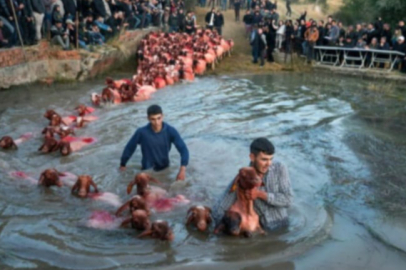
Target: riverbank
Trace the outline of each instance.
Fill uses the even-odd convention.
[[[76,80],[81,81],[92,78],[118,67],[131,59],[136,52],[140,40],[148,33],[157,29],[151,28],[141,30],[127,31],[123,33],[115,39],[104,45],[94,47],[92,52],[81,50],[62,51],[59,47],[50,45],[48,41],[41,41],[38,45],[24,48],[18,47],[5,50],[0,50],[0,89],[9,87],[37,82],[43,82],[49,84],[55,81],[72,81]]]

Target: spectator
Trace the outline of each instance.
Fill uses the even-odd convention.
[[[100,33],[100,29],[98,27],[96,23],[93,23],[91,27],[91,30],[87,33],[89,33],[90,40],[90,44],[95,45],[103,45],[105,41],[105,37]]]
[[[104,22],[104,18],[103,17],[99,15],[95,21],[94,20],[94,24],[96,24],[99,29],[101,34],[107,39],[108,39],[113,36],[112,35],[113,31],[111,27]]]
[[[76,47],[77,40],[76,35],[76,28],[74,23],[71,19],[67,19],[66,22],[66,30],[68,34],[69,39],[69,43],[73,45],[72,46]]]
[[[63,16],[61,12],[61,6],[57,5],[53,5],[52,16],[51,24],[54,25],[57,23],[55,22],[62,22],[63,18]]]
[[[388,23],[384,23],[383,25],[383,29],[381,33],[381,37],[385,37],[386,39],[386,41],[391,48],[392,46],[392,42],[391,37],[392,39],[392,33],[390,25]]]
[[[251,38],[251,42],[253,58],[253,62],[254,64],[258,63],[258,56],[260,59],[260,66],[263,67],[264,63],[264,51],[267,47],[266,38],[261,27],[256,30],[254,30]]]
[[[212,8],[210,12],[207,13],[205,17],[206,27],[207,28],[211,30],[213,29],[215,21],[216,13],[214,8]]]
[[[254,15],[253,16],[253,25],[254,25],[258,26],[259,24],[262,20],[262,16],[259,11],[255,11]]]
[[[36,32],[35,33],[35,43],[38,43],[41,39],[42,38],[41,29],[42,27],[45,14],[45,6],[43,1],[41,0],[31,0],[31,4],[32,6]]]
[[[266,26],[267,31],[266,35],[267,51],[267,61],[271,63],[273,63],[274,62],[273,53],[276,43],[276,32],[278,29],[279,28],[275,20],[271,20],[268,26],[267,28]]]
[[[406,54],[406,47],[405,40],[404,36],[399,36],[396,43],[394,45],[393,50],[396,51]],[[406,72],[406,57],[402,57],[404,58],[399,59],[395,66],[396,70],[399,66],[399,62],[401,65],[401,70],[402,72]]]
[[[78,0],[62,0],[64,9],[65,10],[64,19],[71,19],[73,22],[76,18],[77,5],[76,1]],[[42,0],[38,0],[36,1],[40,1]]]
[[[346,34],[346,32],[343,26],[342,22],[340,22],[338,23],[339,33],[339,37],[343,37],[344,38]]]
[[[64,6],[62,0],[51,0],[51,12],[53,12],[55,8],[56,5],[60,6],[59,7],[59,12],[61,16],[61,20],[62,20],[65,14]],[[52,24],[54,24],[53,21]]]
[[[227,9],[227,0],[220,0],[221,2],[221,10],[226,11]]]
[[[249,36],[252,30],[253,20],[253,16],[250,10],[248,9],[247,8],[246,13],[243,18],[243,21],[245,25],[246,35],[247,38],[249,38]]]
[[[276,46],[277,50],[280,50],[282,48],[282,44],[285,38],[285,31],[286,27],[284,23],[281,21],[279,21],[278,24],[278,28],[276,32]]]
[[[390,47],[387,41],[387,38],[384,36],[382,36],[380,40],[380,42],[377,47],[378,50],[390,50]]]
[[[224,25],[224,18],[222,13],[220,9],[218,9],[217,13],[216,13],[214,25],[215,28],[220,35],[222,35],[222,28]]]
[[[318,27],[319,37],[316,43],[317,46],[324,46],[325,44],[325,40],[324,38],[326,35],[324,24],[324,21],[322,20],[321,19],[318,23]]]
[[[70,47],[68,32],[64,29],[62,25],[62,21],[56,21],[54,25],[51,28],[51,30],[52,44],[59,45],[65,50],[69,50],[70,49],[69,45]]]
[[[331,26],[330,32],[328,38],[329,41],[329,45],[334,46],[336,43],[339,37],[339,28],[338,28],[335,20],[333,20]]]
[[[362,37],[358,38],[358,40],[355,46],[355,48],[361,49],[365,49],[366,47],[366,43]]]
[[[357,33],[355,31],[353,26],[349,26],[348,29],[348,30],[345,36],[346,43],[349,41],[347,40],[351,40],[352,44],[353,42],[352,46],[355,46],[354,40],[355,42],[357,39]],[[348,44],[347,44],[348,46],[350,45]]]
[[[165,8],[162,20],[162,24],[163,28],[162,26],[164,32],[168,32],[170,30],[169,27],[169,22],[170,16],[171,16],[169,7],[165,7]],[[179,29],[179,25],[177,21],[177,26]]]
[[[294,35],[294,29],[291,20],[287,20],[285,24],[285,57],[284,61],[286,64],[287,58],[288,54],[292,55],[292,50]]]
[[[314,46],[315,46],[317,41],[319,38],[319,33],[317,27],[317,23],[315,22],[313,22],[310,28],[306,30],[304,37],[307,42],[307,62],[310,64],[312,60],[313,58],[314,60]],[[344,38],[342,37],[341,37],[342,39]]]
[[[277,23],[279,19],[279,14],[277,13],[275,8],[272,8],[270,14],[270,19],[274,21],[276,22],[274,23]]]
[[[102,18],[107,19],[112,16],[110,8],[106,0],[93,0],[92,4],[92,9],[95,17],[101,16]]]
[[[185,20],[186,18],[184,13],[184,9],[182,7],[180,10],[179,8],[178,21],[178,28],[180,32],[185,32]]]
[[[402,20],[400,20],[398,24],[398,29],[402,30],[401,31],[401,35],[405,37],[406,35],[406,31],[405,22]]]
[[[370,44],[367,46],[367,49],[378,49],[378,41],[376,37],[373,37]]]
[[[185,19],[185,31],[187,34],[191,34],[195,32],[195,22],[193,18],[192,17],[192,12],[189,11]]]
[[[371,23],[369,23],[367,29],[367,41],[366,39],[367,44],[370,44],[373,38],[378,38],[378,34],[374,27],[375,26]]]
[[[291,0],[286,0],[286,7],[287,11],[286,16],[290,17],[291,15],[292,14],[290,4],[291,6]]]
[[[176,10],[174,10],[174,12],[170,15],[169,20],[169,28],[171,33],[174,32],[178,32],[179,28],[179,20],[178,15]]]
[[[4,33],[3,35],[4,29],[3,31],[4,27],[4,24],[2,20],[0,20],[0,48],[6,48],[10,46],[9,41],[6,39]]]
[[[235,21],[240,21],[240,14],[241,0],[234,0],[234,5],[235,17]]]
[[[28,45],[32,45],[35,44],[35,23],[32,6],[31,4],[31,0],[20,0],[20,4],[19,8],[21,12],[21,14],[19,18],[19,22],[20,24],[22,37],[24,44]]]

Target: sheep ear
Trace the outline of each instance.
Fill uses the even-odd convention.
[[[127,189],[127,194],[130,194],[132,191],[133,187],[135,183],[135,179],[134,181],[132,181],[128,184]]]
[[[44,173],[42,173],[38,182],[39,185],[43,184],[43,182],[45,179]]]
[[[235,192],[237,188],[238,184],[238,182],[240,179],[240,174],[238,174],[235,178],[231,187],[229,191],[229,193]]]
[[[193,221],[195,217],[195,213],[193,212],[188,212],[187,218],[186,225],[188,225],[193,222]]]
[[[156,178],[149,176],[148,177],[149,181],[153,182],[157,184],[161,185],[161,184]]]

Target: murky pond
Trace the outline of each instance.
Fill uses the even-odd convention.
[[[406,233],[405,212],[401,210],[406,201],[393,186],[406,184],[406,93],[394,86],[341,77],[315,76],[308,73],[259,76],[198,78],[195,82],[168,87],[155,94],[152,100],[141,103],[110,106],[97,110],[96,114],[100,119],[77,133],[82,136],[94,136],[98,142],[62,159],[59,154],[42,155],[37,152],[42,140],[39,134],[48,121],[42,116],[46,108],[55,109],[67,116],[78,103],[89,103],[90,92],[101,90],[103,81],[96,81],[71,85],[56,85],[51,87],[29,86],[0,92],[0,136],[7,134],[17,137],[25,132],[34,132],[37,137],[21,145],[18,151],[0,151],[0,269],[145,269],[149,268],[190,269],[203,269],[211,267],[229,269],[404,269],[406,262]],[[95,210],[116,211],[114,207],[96,201],[82,200],[72,196],[68,188],[44,189],[21,180],[12,179],[7,173],[14,170],[24,171],[37,178],[42,170],[52,167],[77,174],[91,174],[101,190],[118,194],[123,201],[127,200],[126,186],[140,168],[141,156],[139,149],[129,163],[127,171],[121,174],[118,169],[121,152],[136,128],[146,124],[146,108],[155,102],[163,107],[166,121],[177,128],[187,143],[191,157],[187,172],[189,186],[177,191],[196,203],[211,205],[236,174],[239,168],[248,164],[249,144],[255,137],[268,137],[276,145],[276,158],[288,167],[295,195],[290,212],[291,223],[288,228],[248,239],[215,236],[211,234],[201,234],[184,226],[186,211],[189,205],[177,207],[173,212],[153,215],[153,219],[164,219],[169,221],[175,233],[175,240],[170,244],[152,240],[139,240],[132,229],[99,230],[85,227],[84,220]],[[179,154],[173,149],[171,153],[171,168],[155,174],[168,189],[176,177],[179,161]]]

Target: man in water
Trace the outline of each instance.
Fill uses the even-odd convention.
[[[254,167],[257,173],[261,178],[264,185],[257,189],[249,190],[245,191],[246,198],[254,200],[254,208],[259,217],[262,228],[268,230],[273,230],[288,225],[288,219],[287,208],[292,204],[292,193],[290,181],[287,169],[284,165],[279,162],[274,162],[273,159],[275,151],[273,144],[267,138],[258,138],[251,143],[250,150],[250,166]],[[228,186],[220,199],[213,208],[213,217],[217,225],[226,211],[233,205],[236,200],[236,191],[230,192],[234,180]]]
[[[157,105],[151,105],[147,110],[148,119],[150,123],[143,127],[137,129],[135,133],[126,146],[121,157],[120,170],[124,171],[127,163],[135,151],[138,144],[141,146],[142,156],[142,170],[153,169],[156,171],[162,170],[168,167],[170,163],[169,158],[169,153],[171,149],[171,144],[174,144],[181,156],[181,165],[176,180],[185,180],[186,166],[188,165],[189,157],[188,149],[186,145],[175,128],[164,122],[163,121],[164,116],[161,107]]]

